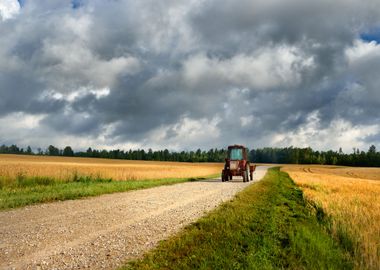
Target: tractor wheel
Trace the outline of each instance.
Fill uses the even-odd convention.
[[[231,175],[229,175],[229,180],[232,180],[233,176]]]
[[[246,169],[247,181],[250,182],[248,181],[252,180],[252,175],[250,178],[250,170],[248,165]]]
[[[228,173],[224,171],[223,173],[222,171],[222,182],[227,182],[229,178],[229,174]]]
[[[244,171],[243,174],[243,182],[248,182],[249,180],[248,181],[248,176],[246,171]]]

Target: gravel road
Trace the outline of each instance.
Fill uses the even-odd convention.
[[[194,221],[224,201],[231,199],[237,193],[251,183],[244,183],[239,179],[223,183],[217,179],[198,182],[190,182],[135,191],[105,195],[86,199],[57,202],[26,207],[14,210],[0,212],[0,269],[112,269],[118,267],[128,260],[139,257],[146,251],[152,248],[160,241],[177,232],[186,225]],[[258,167],[254,175],[254,180],[258,181],[265,175],[268,166]]]

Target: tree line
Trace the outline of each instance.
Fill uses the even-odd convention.
[[[34,152],[29,145],[26,149],[20,148],[16,145],[7,146],[3,144],[0,148],[0,153],[15,154],[37,155],[58,156],[118,159],[133,160],[164,161],[193,162],[223,162],[226,157],[227,153],[226,149],[211,149],[207,151],[199,149],[195,151],[169,151],[169,149],[153,151],[151,148],[146,151],[143,149],[125,151],[120,149],[112,150],[100,150],[89,148],[85,151],[75,152],[70,146],[60,149],[52,145],[43,151],[40,147]],[[249,151],[249,158],[251,162],[260,163],[297,164],[310,164],[333,165],[378,167],[380,167],[380,153],[373,144],[366,152],[353,147],[353,152],[348,154],[344,153],[341,148],[337,151],[314,151],[311,147],[303,148],[292,147],[278,148],[268,147]]]
[[[337,151],[314,151],[311,147],[303,148],[290,147],[282,148],[273,148],[269,147],[253,150],[250,151],[250,160],[254,162],[261,163],[297,164],[309,164],[332,165],[354,166],[371,167],[380,167],[380,152],[377,152],[375,146],[371,145],[367,152],[354,148],[352,153],[348,154],[343,153],[341,148]]]
[[[3,145],[0,148],[0,153],[15,154],[43,155],[52,156],[84,157],[117,159],[134,160],[161,161],[195,162],[221,162],[225,159],[227,152],[225,149],[211,149],[206,151],[199,149],[195,151],[179,151],[181,152],[169,151],[169,149],[153,151],[151,148],[146,151],[143,149],[132,150],[126,151],[118,149],[114,150],[100,150],[89,148],[85,151],[74,152],[70,146],[60,149],[52,145],[43,150],[39,147],[34,153],[29,145],[26,149],[20,148],[16,145],[7,146]]]

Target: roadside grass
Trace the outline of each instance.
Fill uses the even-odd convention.
[[[314,212],[309,209],[303,197],[302,191],[296,186],[286,173],[282,172],[277,167],[269,170],[263,180],[248,187],[237,195],[233,200],[223,204],[205,217],[186,227],[181,233],[162,242],[153,250],[149,252],[141,259],[127,263],[122,269],[352,269],[353,265],[349,250],[345,249],[332,239],[323,219],[318,220]]]
[[[46,177],[27,177],[20,174],[15,181],[8,181],[4,178],[0,179],[0,210],[24,206],[32,204],[64,200],[76,199],[84,197],[97,196],[97,195],[135,190],[149,188],[164,185],[169,185],[183,182],[203,180],[219,176],[217,175],[212,175],[204,177],[178,178],[169,178],[153,180],[142,180],[120,181],[115,181],[111,179],[105,179],[86,176],[79,176],[76,173],[70,181],[64,181]]]

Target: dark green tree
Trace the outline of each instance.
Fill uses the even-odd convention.
[[[60,153],[59,149],[52,145],[48,145],[50,146],[48,147],[46,153],[47,151],[47,155],[52,156],[59,156],[59,151]]]
[[[66,146],[63,151],[63,156],[70,156],[68,157],[72,156],[70,157],[74,156],[74,152],[70,146]]]
[[[32,150],[30,146],[28,146],[26,150],[26,154],[31,155],[29,154],[33,154]]]

